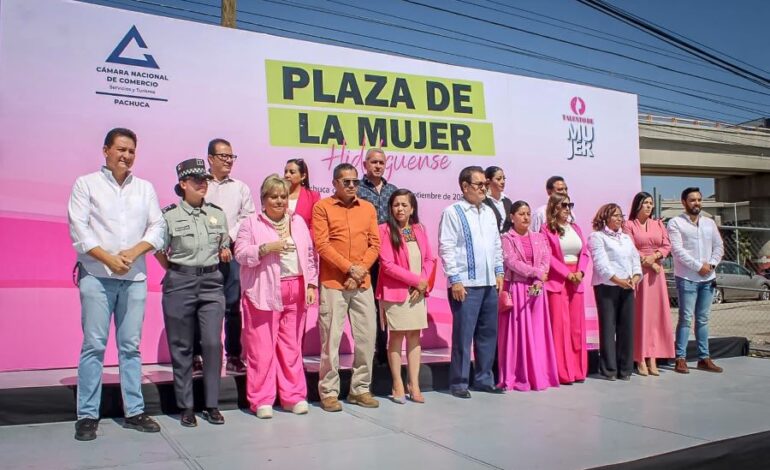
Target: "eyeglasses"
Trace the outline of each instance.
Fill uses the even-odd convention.
[[[338,179],[339,182],[345,187],[358,187],[360,184],[360,180],[356,179]]]
[[[561,208],[569,208],[570,210],[574,208],[575,204],[576,203],[569,202],[571,203],[562,202],[560,205]]]
[[[229,154],[218,153],[213,155],[223,161],[235,161],[238,157],[237,155]]]
[[[482,181],[480,182],[472,183],[474,182],[469,183],[468,182],[469,186],[473,187],[478,190],[481,190],[486,188],[487,186],[487,182],[483,181]]]
[[[617,213],[611,215],[612,219],[613,218],[625,219],[626,217],[625,215],[621,213],[619,214],[615,214]]]

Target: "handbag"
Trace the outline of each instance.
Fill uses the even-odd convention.
[[[512,297],[506,285],[505,285],[503,290],[498,294],[498,312],[504,312],[513,308],[513,302]]]

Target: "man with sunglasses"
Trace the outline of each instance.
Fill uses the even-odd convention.
[[[549,198],[554,193],[568,195],[568,187],[563,177],[555,175],[549,178],[546,183],[546,191]],[[530,227],[530,231],[535,232],[539,232],[542,225],[546,223],[546,210],[547,204],[544,204],[537,208],[533,214]],[[570,220],[574,222],[575,220],[575,216],[574,211],[572,211]]]
[[[365,155],[364,166],[366,172],[359,185],[357,193],[358,197],[371,203],[376,208],[378,224],[386,223],[390,212],[388,205],[391,196],[398,188],[387,181],[383,176],[386,166],[386,156],[383,150],[379,148],[370,148]],[[377,335],[375,347],[375,363],[380,364],[387,364],[387,330],[377,320]],[[375,292],[377,287],[379,268],[378,260],[370,269],[372,288]],[[375,299],[375,316],[379,311],[379,304]]]
[[[230,143],[221,137],[210,141],[208,147],[208,159],[210,174],[215,178],[210,181],[205,198],[207,202],[215,205],[224,211],[231,241],[236,239],[241,222],[255,212],[255,207],[250,190],[245,183],[230,177],[233,166],[238,156],[234,154]],[[234,257],[228,261],[220,262],[219,269],[224,278],[225,311],[224,318],[224,328],[226,363],[226,372],[242,374],[247,370],[241,358],[242,350],[241,339],[242,321],[240,307],[240,268]],[[195,375],[201,375],[203,368],[201,356],[200,333],[196,327],[196,338],[194,342],[194,357],[193,368]],[[229,251],[234,252],[232,245]]]
[[[322,347],[319,375],[319,391],[322,409],[330,412],[341,411],[342,407],[338,399],[340,391],[339,364],[339,348],[346,318],[349,316],[355,344],[353,367],[348,402],[369,408],[376,408],[380,403],[372,397],[370,389],[377,319],[370,274],[371,268],[379,255],[380,242],[376,211],[373,205],[356,195],[360,182],[356,168],[348,163],[343,163],[336,166],[333,173],[334,195],[320,200],[313,208],[313,235],[315,246],[320,258],[319,282],[320,287],[318,324]]]
[[[503,391],[494,384],[493,366],[497,342],[498,293],[502,288],[504,274],[502,248],[497,221],[492,209],[483,203],[487,188],[484,170],[479,165],[463,168],[459,176],[459,184],[464,198],[445,209],[442,214],[439,230],[439,252],[447,278],[449,303],[453,318],[452,340],[449,379],[451,394],[459,398],[470,399],[469,384],[471,345],[475,345],[474,377],[472,390],[497,394]]]

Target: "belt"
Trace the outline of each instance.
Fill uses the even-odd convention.
[[[218,264],[213,265],[204,267],[200,267],[186,266],[173,263],[169,263],[169,269],[175,271],[180,272],[185,274],[200,275],[214,272],[218,270]]]

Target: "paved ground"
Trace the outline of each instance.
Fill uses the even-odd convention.
[[[121,420],[102,420],[97,441],[79,443],[73,439],[73,423],[0,427],[0,469],[172,469],[410,469],[414,468],[459,469],[581,469],[625,461],[770,429],[770,361],[743,357],[720,360],[726,371],[719,375],[695,370],[685,377],[663,367],[660,377],[633,376],[630,382],[611,382],[590,378],[585,383],[537,392],[513,392],[502,395],[474,394],[471,400],[461,400],[439,392],[426,393],[427,404],[396,405],[381,397],[381,408],[372,410],[345,405],[342,413],[325,413],[314,405],[306,417],[277,411],[273,420],[257,420],[252,414],[238,410],[224,412],[228,423],[218,427],[202,422],[194,429],[180,427],[176,416],[159,416],[163,432],[150,435],[120,428]]]
[[[752,350],[770,350],[770,301],[747,301],[749,302],[729,303],[713,306],[709,322],[711,336],[744,336],[750,340]],[[677,321],[678,309],[672,308],[672,323],[675,327]]]

